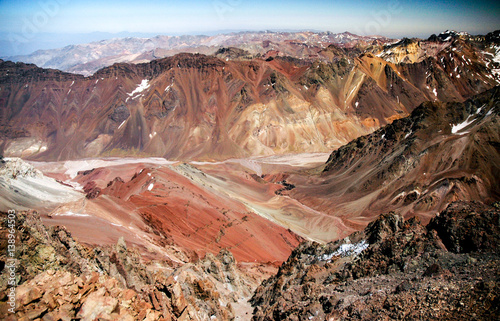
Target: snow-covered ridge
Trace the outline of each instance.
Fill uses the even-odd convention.
[[[23,161],[19,158],[4,158],[5,163],[0,169],[0,177],[8,179],[15,179],[19,177],[27,178],[31,177],[32,178],[42,178],[43,174],[38,170],[31,165]]]
[[[332,254],[335,256],[342,256],[342,257],[354,255],[358,255],[363,251],[368,248],[369,245],[367,241],[363,239],[363,241],[353,244],[349,243],[347,244],[343,244]]]

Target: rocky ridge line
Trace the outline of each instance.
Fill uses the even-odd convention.
[[[251,300],[255,309],[253,320],[391,320],[425,319],[454,320],[460,319],[483,320],[496,320],[499,314],[500,264],[500,203],[488,206],[478,202],[457,202],[451,204],[425,227],[415,218],[407,220],[393,213],[382,215],[363,231],[354,233],[346,239],[324,245],[308,242],[301,244],[280,268],[278,274],[263,282]]]

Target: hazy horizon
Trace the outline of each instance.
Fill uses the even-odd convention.
[[[425,38],[449,29],[476,34],[485,34],[500,28],[500,5],[495,1],[484,1],[474,2],[441,0],[437,1],[394,0],[378,1],[356,0],[347,2],[317,1],[272,1],[238,0],[188,1],[180,3],[169,1],[152,1],[142,2],[113,0],[104,3],[93,0],[85,1],[53,0],[21,0],[13,2],[0,1],[0,57],[27,54],[40,49],[57,48],[72,44],[78,44],[130,35],[154,36],[159,35],[210,35],[221,33],[245,31],[286,30],[301,31],[306,30],[338,33],[347,31],[360,35],[379,35],[393,38],[412,37]]]

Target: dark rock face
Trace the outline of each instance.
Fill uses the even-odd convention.
[[[296,186],[288,195],[316,210],[336,217],[338,213],[350,213],[342,218],[345,224],[355,224],[358,230],[365,228],[368,220],[374,220],[383,213],[393,211],[405,217],[418,216],[425,225],[439,212],[444,210],[448,204],[458,200],[481,200],[487,204],[500,200],[500,148],[500,113],[500,88],[498,86],[463,102],[427,102],[420,105],[407,117],[396,120],[372,133],[358,138],[332,152],[326,164],[317,170],[322,172],[313,180],[306,176],[292,175],[286,181]]]
[[[470,203],[466,202],[458,202],[452,204],[438,216],[432,219],[428,226],[429,229],[435,230],[446,247],[450,252],[459,253],[465,253],[481,251],[490,251],[499,247],[500,243],[500,230],[498,213],[498,209],[491,208],[477,202]]]
[[[116,122],[119,124],[120,124],[124,121],[130,116],[130,112],[126,106],[122,105],[120,105],[114,109],[112,114],[109,115],[109,118],[115,122]]]
[[[371,224],[362,232],[355,233],[347,239],[324,245],[313,243],[302,243],[281,267],[277,275],[263,282],[256,291],[251,301],[255,309],[253,320],[355,320],[433,319],[448,320],[468,318],[484,320],[495,320],[500,312],[498,291],[500,287],[499,221],[500,215],[498,208],[475,202],[458,202],[451,205],[424,228],[416,218],[404,221],[402,217],[391,213],[383,215]],[[364,240],[370,245],[362,246]]]
[[[101,193],[102,192],[101,188],[97,187],[95,182],[93,181],[91,181],[86,184],[83,189],[86,194],[86,198],[89,199],[94,199],[98,197]]]

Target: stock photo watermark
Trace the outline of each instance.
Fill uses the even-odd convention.
[[[216,0],[212,2],[213,7],[221,21],[225,20],[226,16],[226,14],[233,12],[238,6],[242,4],[243,0]]]
[[[8,237],[6,270],[8,274],[8,287],[7,292],[8,302],[7,300],[8,308],[9,313],[15,313],[16,305],[16,288],[17,284],[16,279],[17,273],[17,262],[15,254],[16,252],[16,214],[15,210],[9,210],[7,214],[7,227]]]
[[[356,34],[365,36],[372,35],[377,35],[381,33],[383,29],[389,26],[393,22],[394,16],[400,14],[403,10],[403,6],[399,0],[391,0],[386,3],[385,9],[384,7],[379,10],[371,12],[371,18],[362,28],[358,28],[354,30]]]
[[[18,33],[9,33],[8,39],[14,51],[18,53],[20,44],[25,44],[34,39],[41,31],[45,27],[59,14],[63,5],[69,3],[70,0],[42,0],[37,2],[38,11],[37,11],[31,16],[22,18],[22,22],[21,31]]]

